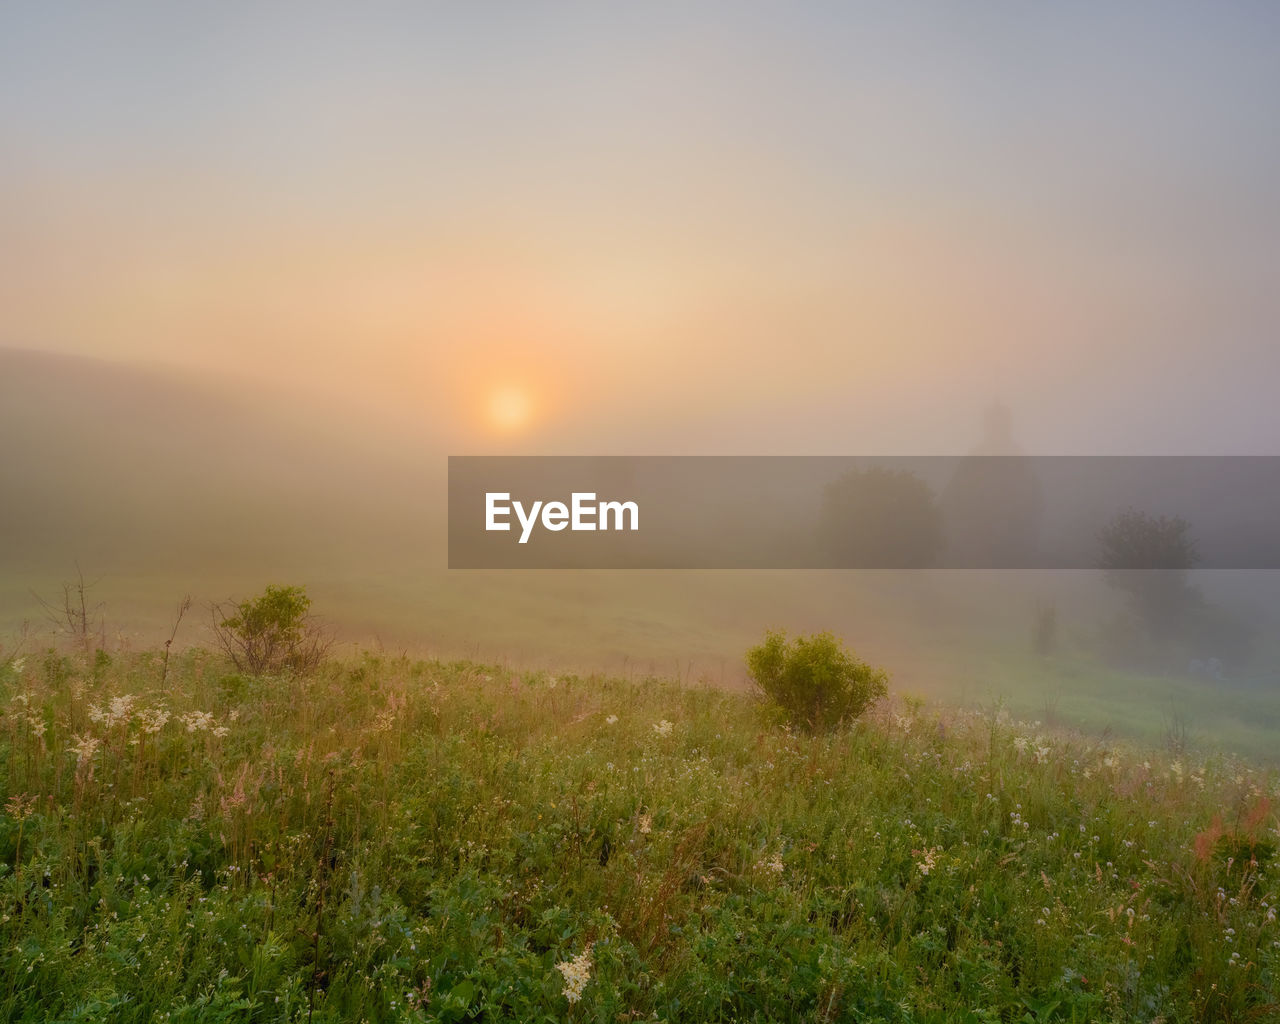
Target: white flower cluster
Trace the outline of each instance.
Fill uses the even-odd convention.
[[[86,735],[78,735],[74,737],[75,742],[71,748],[71,752],[76,755],[78,768],[86,765],[95,753],[100,741],[96,738]]]
[[[31,710],[30,695],[19,693],[12,697],[11,703],[17,705],[17,709],[14,714],[15,720],[21,721],[25,720],[37,739],[42,738],[46,730],[46,723],[39,713]]]
[[[207,731],[217,738],[225,737],[229,732],[228,727],[217,725],[212,713],[203,711],[193,710],[182,715],[180,720],[188,732]]]
[[[785,867],[780,850],[769,856],[763,856],[756,864],[756,869],[774,874],[780,876],[784,873]]]
[[[590,978],[593,964],[590,946],[571,960],[560,962],[556,966],[564,978],[564,989],[563,994],[570,1004],[580,1001],[584,989]]]
[[[664,719],[653,725],[653,729],[656,734],[661,737],[667,737],[671,735],[673,728],[673,723]]]
[[[171,717],[170,711],[161,707],[145,708],[140,711],[138,716],[144,732],[151,735],[158,734]]]
[[[1037,765],[1048,761],[1052,752],[1051,747],[1045,737],[1038,735],[1032,740],[1024,736],[1018,736],[1014,738],[1013,745],[1020,754],[1027,753],[1029,749],[1034,755]]]
[[[106,732],[118,725],[127,725],[135,718],[144,734],[157,735],[172,718],[172,713],[163,706],[138,707],[136,695],[125,694],[111,698],[105,706],[94,704],[89,707],[88,714],[90,721],[98,725]],[[219,734],[214,727],[212,715],[202,712],[194,712],[182,716],[181,720],[191,732],[200,729],[210,729],[218,735],[225,735],[225,729]]]
[[[181,720],[188,732],[204,731],[210,729],[213,725],[214,719],[212,713],[194,710],[181,715]]]
[[[106,708],[96,705],[91,705],[88,712],[90,720],[109,730],[118,724],[127,723],[133,712],[133,707],[136,700],[135,696],[130,694],[124,694],[111,699]]]

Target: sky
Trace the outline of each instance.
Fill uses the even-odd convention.
[[[1264,3],[1127,5],[677,4],[601,5],[54,4],[5,2],[0,23],[0,345],[191,369],[398,417],[454,452],[956,453],[972,446],[983,409],[999,399],[1012,409],[1020,443],[1033,453],[1277,453],[1280,419],[1272,393],[1280,374],[1280,128],[1280,10]]]

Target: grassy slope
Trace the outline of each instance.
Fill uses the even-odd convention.
[[[174,606],[185,591],[198,599],[178,634],[179,644],[212,645],[206,601],[258,592],[266,582],[305,582],[323,615],[347,639],[392,652],[639,678],[654,675],[741,689],[745,681],[741,653],[768,628],[835,631],[866,658],[889,669],[894,690],[954,705],[980,706],[1001,699],[1021,717],[1161,743],[1174,722],[1186,723],[1195,746],[1274,759],[1280,715],[1280,690],[1271,679],[1214,682],[1201,678],[1147,675],[1111,668],[1094,655],[1096,622],[1107,622],[1117,606],[1100,584],[1066,574],[1025,579],[1007,574],[888,574],[702,572],[454,573],[307,575],[260,569],[254,573],[227,571],[199,576],[199,587],[174,571],[152,576],[109,574],[98,580],[91,597],[102,604],[108,640],[144,649],[160,644],[172,630]],[[0,657],[15,641],[24,618],[47,640],[52,634],[32,593],[56,600],[62,574],[0,573]],[[1059,652],[1048,659],[1030,652],[1031,609],[1047,596],[1060,602],[1064,623]],[[1277,663],[1275,642],[1258,659],[1264,667]]]
[[[494,667],[371,659],[332,665],[316,680],[251,680],[229,675],[220,660],[196,651],[180,659],[162,688],[158,655],[122,656],[95,669],[54,655],[0,668],[0,776],[8,809],[0,822],[0,1016],[36,1020],[299,1020],[377,1020],[817,1020],[1095,1020],[1236,1021],[1273,1019],[1280,997],[1280,929],[1275,920],[1273,777],[1219,758],[1206,763],[1119,750],[989,717],[898,704],[838,735],[816,739],[787,733],[742,695],[654,682],[512,673]],[[592,967],[580,1002],[569,1004],[557,966],[589,950]]]

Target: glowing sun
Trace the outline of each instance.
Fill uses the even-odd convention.
[[[490,392],[487,403],[487,414],[490,424],[496,429],[503,432],[513,432],[526,426],[532,417],[533,407],[529,393],[522,387],[515,385],[504,385]]]

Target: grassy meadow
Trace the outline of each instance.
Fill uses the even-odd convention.
[[[1001,700],[1018,717],[1163,745],[1172,726],[1185,726],[1196,748],[1230,751],[1273,761],[1280,715],[1275,616],[1267,620],[1253,665],[1223,681],[1122,667],[1101,656],[1099,637],[1123,610],[1123,602],[1092,573],[871,572],[479,571],[298,571],[273,574],[303,580],[348,655],[367,649],[397,655],[491,663],[515,668],[630,678],[660,677],[742,691],[747,685],[742,653],[770,627],[801,633],[830,629],[866,659],[889,670],[895,691],[951,706],[979,707]],[[260,590],[271,570],[199,567],[199,586],[172,568],[146,573],[85,567],[103,635],[113,648],[150,649],[161,645],[173,628],[174,606],[185,591],[200,595],[177,634],[177,646],[215,646],[208,600]],[[35,644],[59,640],[36,596],[58,604],[62,573],[29,569],[0,573],[0,642],[16,644],[26,621]],[[1049,601],[1059,609],[1059,640],[1051,656],[1036,655],[1031,642],[1035,608]],[[1275,608],[1280,598],[1270,583],[1257,604]]]
[[[311,677],[240,675],[220,656],[196,648],[168,660],[159,650],[78,655],[32,650],[0,666],[0,1019],[41,1021],[1080,1021],[1267,1021],[1280,1014],[1280,925],[1276,920],[1276,775],[1227,756],[1149,749],[1022,721],[1000,706],[964,711],[897,697],[840,732],[816,737],[790,731],[751,695],[708,685],[361,654],[330,661]]]
[[[572,4],[2,3],[0,36],[0,1024],[1280,1024],[1280,4],[608,3]],[[623,534],[581,504],[634,503]]]

